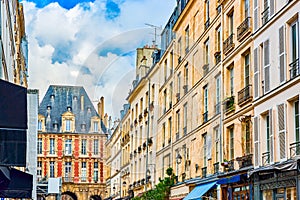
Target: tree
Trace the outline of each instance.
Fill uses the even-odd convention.
[[[140,197],[135,197],[131,200],[167,200],[170,194],[170,189],[173,184],[174,186],[175,178],[175,173],[174,175],[173,170],[171,167],[166,170],[166,174],[169,176],[162,179],[160,179],[158,184],[156,185],[154,189],[150,190],[145,193]]]

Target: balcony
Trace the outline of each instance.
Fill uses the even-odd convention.
[[[252,154],[248,154],[250,155],[246,155],[241,157],[236,158],[237,162],[238,160],[239,167],[240,169],[246,167],[251,166],[253,165],[252,160],[252,156],[253,158]]]
[[[231,161],[225,161],[222,163],[220,164],[224,167],[224,171],[228,171],[227,172],[235,170],[234,169],[234,160],[229,160]]]
[[[292,158],[296,156],[300,155],[300,141],[292,143],[290,145],[290,157]]]
[[[268,7],[261,13],[262,17],[262,25],[263,25],[269,21],[269,7]]]
[[[208,120],[208,112],[207,110],[204,114],[203,112],[203,123],[206,123]]]
[[[234,44],[233,39],[234,34],[232,33],[223,43],[223,52],[226,54],[231,50],[234,48]]]
[[[202,178],[205,178],[207,175],[207,167],[203,167],[202,170]]]
[[[262,165],[264,166],[269,164],[270,162],[270,152],[266,152],[262,154]]]
[[[252,100],[252,98],[251,85],[249,85],[247,86],[238,92],[238,105],[240,106],[245,103]]]
[[[225,99],[223,104],[224,104],[225,113],[227,114],[228,113],[235,110],[234,101],[234,96],[230,96],[232,97],[229,97]]]
[[[219,162],[213,164],[214,168],[214,174],[220,173],[219,172]]]
[[[251,32],[251,19],[252,18],[248,17],[238,26],[237,31],[237,40],[240,41],[249,33]]]
[[[210,24],[210,19],[208,18],[204,25],[205,26],[205,30],[208,29],[208,28]]]
[[[217,52],[216,51],[214,55],[215,59],[215,63],[216,65],[221,62],[221,53],[222,52],[218,51]]]
[[[296,59],[296,60],[289,64],[290,68],[290,79],[292,79],[298,76],[299,76],[300,72],[299,67],[299,59]]]

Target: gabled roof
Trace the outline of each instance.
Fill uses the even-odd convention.
[[[99,117],[97,112],[87,94],[85,90],[82,86],[64,86],[50,85],[39,107],[39,114],[45,116],[46,126],[46,132],[58,132],[61,130],[62,122],[62,114],[70,110],[75,116],[75,132],[79,133],[88,132],[90,131],[91,122],[91,118],[95,116]],[[101,119],[101,128],[104,133],[106,133],[106,128]],[[85,123],[85,131],[83,131],[81,127]],[[53,128],[56,123],[58,125],[57,129]]]

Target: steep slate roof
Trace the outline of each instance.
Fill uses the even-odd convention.
[[[96,116],[100,117],[97,112],[87,94],[85,90],[82,86],[62,86],[50,85],[39,107],[39,114],[45,116],[46,126],[46,131],[49,132],[60,132],[62,123],[62,114],[68,111],[68,107],[75,116],[75,132],[78,133],[89,132],[91,123],[91,117]],[[84,99],[84,111],[81,110],[81,95]],[[106,128],[101,119],[101,128],[104,133],[106,133]],[[81,127],[82,123],[86,125],[85,131],[81,131]],[[57,123],[58,127],[57,131],[53,128],[55,123]]]

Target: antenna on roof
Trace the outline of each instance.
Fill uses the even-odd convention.
[[[144,24],[148,26],[149,26],[153,28],[154,28],[154,35],[153,46],[156,47],[157,46],[156,43],[157,40],[156,37],[158,34],[157,33],[157,29],[161,29],[161,27],[158,27],[158,26],[146,23]]]

